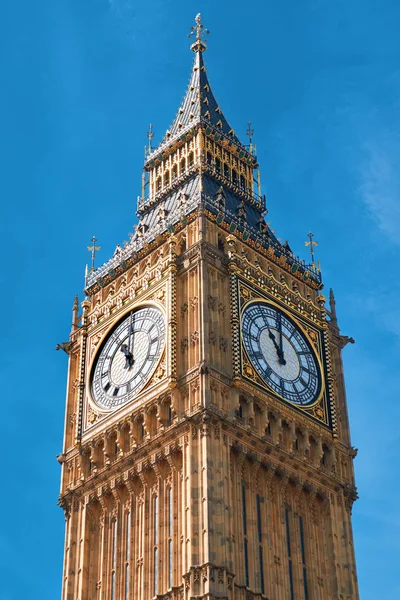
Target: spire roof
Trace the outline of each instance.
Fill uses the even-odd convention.
[[[203,54],[207,47],[204,38],[208,32],[201,23],[200,13],[196,17],[197,25],[192,27],[192,34],[196,33],[196,38],[190,49],[195,53],[191,77],[188,88],[177,114],[171,126],[167,131],[160,145],[152,151],[147,160],[154,158],[158,153],[188,130],[201,122],[212,127],[237,145],[244,147],[227,121],[212,91],[210,86],[204,61]]]
[[[304,281],[311,279],[317,287],[321,281],[321,276],[312,259],[312,264],[308,265],[293,253],[288,243],[283,244],[275,236],[265,219],[267,213],[265,196],[261,196],[260,178],[256,192],[253,172],[258,166],[252,139],[254,131],[248,122],[249,146],[242,145],[224,116],[211,90],[203,58],[206,47],[205,36],[208,32],[201,23],[201,17],[197,14],[196,25],[191,28],[194,39],[191,48],[195,55],[189,86],[177,115],[166,135],[157,148],[152,149],[153,132],[151,125],[147,134],[149,141],[142,180],[142,196],[138,198],[138,211],[139,223],[123,248],[117,246],[114,256],[106,263],[87,277],[86,290],[93,289],[95,285],[102,286],[154,248],[167,236],[184,228],[202,210],[225,231],[239,236],[243,241],[273,256],[294,273],[298,273]],[[309,244],[312,250],[316,243],[311,238]]]

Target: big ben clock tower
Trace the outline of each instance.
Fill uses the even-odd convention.
[[[343,375],[341,351],[348,340],[338,329],[333,293],[326,309],[319,269],[295,256],[287,243],[281,245],[265,221],[265,203],[253,176],[259,167],[253,146],[241,144],[212,93],[203,59],[206,32],[198,15],[192,29],[194,61],[190,83],[179,111],[159,146],[149,150],[144,167],[143,193],[138,202],[138,225],[128,244],[117,249],[109,261],[88,276],[81,312],[75,300],[68,352],[69,363],[60,501],[67,518],[62,600],[331,600],[358,600],[358,594],[350,512],[356,496]]]

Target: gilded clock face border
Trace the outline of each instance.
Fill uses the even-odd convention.
[[[106,330],[102,333],[102,337],[96,349],[91,358],[87,369],[86,380],[86,396],[88,405],[99,414],[106,416],[117,412],[133,402],[133,400],[130,400],[118,407],[113,409],[104,409],[97,404],[92,397],[91,388],[91,379],[94,366],[96,361],[100,354],[104,344],[112,330],[122,322],[129,313],[150,306],[160,310],[165,320],[165,338],[164,345],[160,354],[160,357],[155,366],[149,379],[145,384],[143,388],[139,391],[138,396],[145,392],[152,380],[157,369],[165,358],[168,341],[168,333],[166,313],[165,308],[161,302],[143,299],[141,302],[133,303],[117,316],[118,318],[112,322]]]
[[[261,290],[250,284],[237,275],[236,280],[238,307],[237,311],[239,332],[240,358],[240,375],[244,380],[260,389],[289,407],[298,411],[332,430],[332,413],[328,387],[326,383],[327,374],[325,361],[326,351],[322,329],[315,324],[312,324],[282,303],[276,298],[269,294],[267,290]],[[242,334],[242,319],[243,311],[255,302],[263,302],[275,307],[283,312],[298,326],[311,348],[319,367],[321,379],[321,390],[317,399],[310,406],[302,406],[292,403],[269,388],[258,374],[247,355]],[[245,367],[246,363],[250,365],[254,373],[253,378],[246,374]],[[311,338],[306,328],[311,329],[316,336],[316,344]],[[242,293],[243,289],[247,290],[246,299]]]

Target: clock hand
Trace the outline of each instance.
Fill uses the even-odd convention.
[[[284,358],[283,344],[282,325],[282,318],[280,314],[278,316],[279,338],[280,356],[279,356],[281,364],[286,364],[286,362]]]
[[[125,364],[124,368],[127,369],[127,368],[131,368],[134,362],[133,354],[130,350],[128,345],[126,344],[122,344],[120,348],[120,350],[125,356]]]
[[[284,358],[283,352],[282,350],[276,341],[275,335],[273,333],[269,328],[269,326],[268,325],[269,332],[269,336],[270,338],[273,342],[278,358],[280,364],[284,365],[286,364],[286,360]]]
[[[130,315],[129,334],[128,346],[129,350],[133,352],[133,340],[132,340],[133,336],[133,310]],[[131,340],[132,341],[132,345],[131,342]]]

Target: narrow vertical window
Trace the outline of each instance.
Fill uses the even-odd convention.
[[[243,522],[244,544],[244,548],[245,570],[245,581],[246,587],[249,587],[249,579],[248,556],[248,549],[247,526],[246,503],[246,494],[245,487],[246,486],[242,485],[242,508]]]
[[[117,522],[115,519],[113,522],[113,529],[112,533],[113,537],[112,548],[112,568],[115,569],[116,565],[116,558],[117,538]]]
[[[125,600],[129,600],[129,581],[130,575],[129,564],[126,564],[125,571]]]
[[[115,571],[112,572],[111,583],[111,600],[115,600]]]
[[[156,596],[158,593],[158,548],[154,548],[154,594],[152,595]]]
[[[169,588],[172,588],[173,559],[173,549],[172,545],[173,541],[172,539],[173,535],[173,505],[172,488],[168,488],[168,514],[169,518],[168,533],[168,560],[169,566],[168,564],[169,582]]]
[[[299,520],[299,524],[300,538],[301,548],[302,568],[303,576],[304,596],[304,600],[308,600],[309,597],[308,592],[307,575],[306,560],[305,551],[304,532],[303,519],[300,515]]]
[[[130,513],[127,513],[126,522],[126,560],[128,561],[130,558],[130,551],[131,531],[131,517]]]
[[[288,563],[289,572],[290,594],[290,600],[294,600],[293,572],[292,558],[291,551],[290,525],[290,518],[289,511],[286,507],[285,512],[286,535],[287,541]]]
[[[153,501],[154,503],[154,551],[153,555],[154,561],[154,570],[153,593],[154,596],[158,594],[158,539],[159,539],[158,535],[159,517],[158,500],[158,496],[155,496]]]
[[[125,561],[126,559],[125,568],[125,600],[129,600],[129,596],[130,580],[129,582],[130,574],[130,569],[129,565],[130,557],[131,535],[131,516],[129,511],[126,516],[126,538]]]
[[[259,558],[260,580],[261,591],[264,595],[264,583],[263,560],[263,546],[261,522],[261,503],[259,493],[256,497],[257,521],[258,538],[259,554]]]
[[[111,600],[115,600],[115,584],[116,578],[115,574],[116,566],[117,531],[117,520],[115,519],[112,524],[112,562],[111,585]]]

